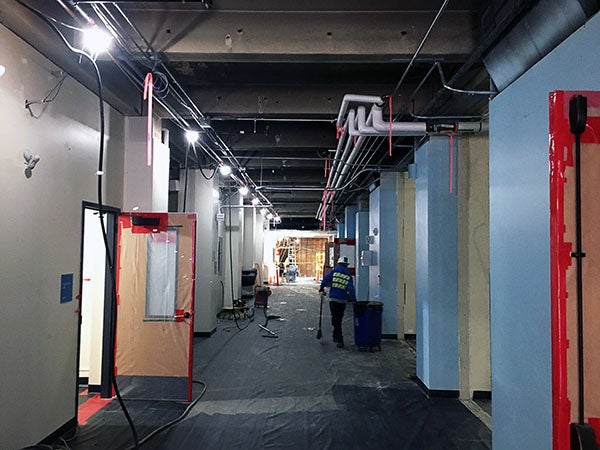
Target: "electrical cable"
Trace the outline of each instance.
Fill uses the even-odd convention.
[[[37,115],[34,114],[30,106],[39,104],[44,105],[53,102],[57,97],[68,75],[62,72],[62,76],[54,87],[53,86],[43,99],[38,101],[26,101],[25,106],[28,110],[31,116],[37,119],[39,119],[43,113],[44,109]]]
[[[193,383],[200,384],[204,386],[202,391],[197,398],[192,401],[186,408],[182,414],[175,419],[159,427],[150,433],[138,442],[140,446],[146,443],[151,439],[163,431],[169,428],[185,419],[189,413],[196,405],[199,401],[204,395],[207,389],[207,384],[201,381],[193,380]],[[127,450],[133,450],[137,447],[131,447]]]
[[[105,122],[104,111],[103,88],[102,81],[99,69],[94,59],[89,55],[81,50],[77,49],[71,45],[59,29],[42,13],[19,0],[17,2],[48,24],[70,50],[74,53],[84,57],[92,64],[97,83],[99,104],[99,135],[100,139],[98,157],[97,186],[97,198],[99,213],[99,217],[106,254],[106,260],[111,278],[112,287],[111,291],[111,306],[113,321],[113,327],[111,331],[111,342],[114,342],[116,331],[116,320],[114,320],[116,315],[116,280],[115,269],[112,257],[105,224],[103,219],[104,213],[104,208],[102,194],[103,161],[104,155],[104,134]],[[133,436],[135,449],[139,449],[139,443],[136,429],[120,394],[117,383],[114,368],[114,364],[111,364],[111,382],[120,405],[125,415]],[[114,353],[111,358],[114,359]]]
[[[206,176],[204,173],[202,168],[200,167],[199,166],[199,171],[203,177],[204,178],[208,181],[212,180],[214,177],[218,169],[214,168],[212,173],[210,176]]]

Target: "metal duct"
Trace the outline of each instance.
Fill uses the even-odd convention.
[[[598,10],[598,2],[593,0],[540,0],[524,17],[483,59],[486,68],[497,88],[501,91],[524,73],[547,54],[574,31],[585,23],[586,19]],[[504,9],[511,7],[512,2],[508,2],[496,12],[495,18],[502,16]]]

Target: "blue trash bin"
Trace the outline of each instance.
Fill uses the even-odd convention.
[[[361,350],[371,350],[369,351],[381,350],[382,315],[383,305],[381,302],[367,301],[354,302],[354,335],[355,345]]]

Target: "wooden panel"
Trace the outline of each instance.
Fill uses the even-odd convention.
[[[600,229],[597,222],[600,214],[600,144],[582,144],[581,151],[582,227],[582,248],[586,255],[582,262],[583,272],[584,328],[584,370],[585,392],[585,417],[600,417],[600,396],[595,394],[600,391],[600,353],[595,350],[600,340],[600,260]],[[577,324],[577,302],[576,265],[575,260],[567,270],[567,337],[569,341],[569,347],[567,351],[567,371],[568,396],[571,401],[571,420],[577,422],[578,399]],[[575,247],[575,168],[569,165],[565,171],[565,222],[566,228],[565,241],[573,243],[573,251]]]
[[[297,262],[299,269],[299,275],[303,277],[317,277],[317,269],[322,270],[322,257],[321,260],[321,267],[316,266],[319,260],[318,253],[323,253],[327,239],[325,238],[300,238],[300,242],[298,246],[297,255]]]

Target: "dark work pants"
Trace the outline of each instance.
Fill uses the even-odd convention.
[[[342,321],[346,305],[346,303],[341,303],[334,301],[330,300],[329,303],[331,313],[331,317],[333,329],[333,337],[334,341],[338,342],[343,340],[342,327]]]

